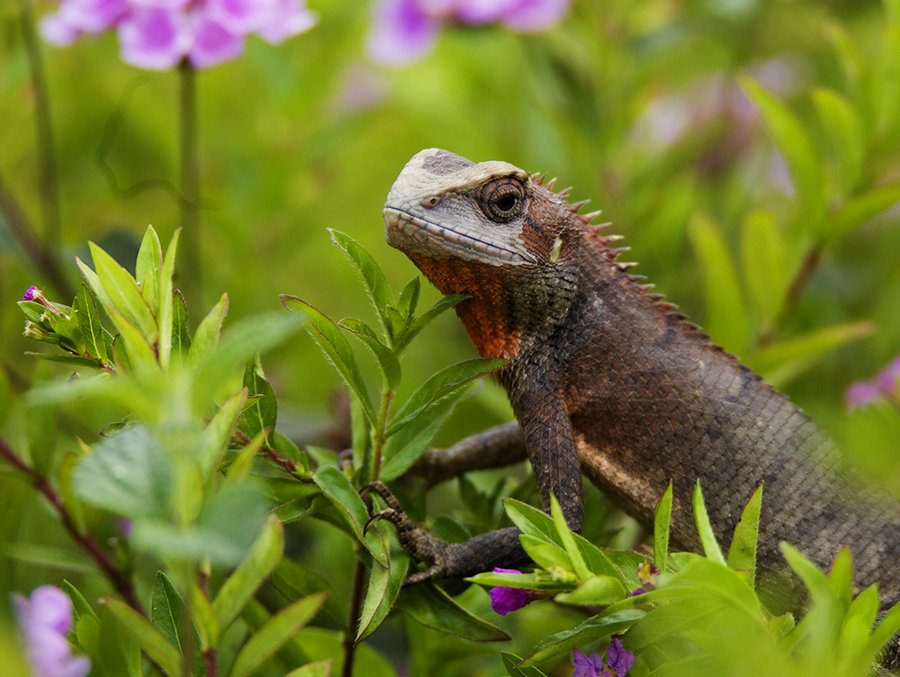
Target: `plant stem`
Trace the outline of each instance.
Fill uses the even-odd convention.
[[[365,571],[365,567],[360,558],[360,553],[358,550],[348,616],[348,629],[343,641],[344,655],[341,677],[352,677],[356,643],[353,638],[353,630],[357,624],[361,607]]]
[[[386,384],[382,388],[380,408],[376,425],[373,429],[372,434],[372,472],[371,481],[379,480],[380,474],[383,448],[386,440],[385,432],[386,432],[388,414],[391,402],[395,392]]]
[[[202,279],[200,267],[201,251],[201,243],[199,201],[199,163],[198,154],[196,72],[187,60],[183,60],[179,66],[180,86],[180,188],[181,223],[183,230],[185,261],[183,268],[184,277],[188,287],[192,292],[195,302],[202,303]]]
[[[64,527],[75,541],[88,552],[111,582],[116,590],[131,607],[144,615],[144,612],[130,580],[117,566],[91,535],[81,533],[77,528],[61,497],[52,486],[47,478],[41,475],[38,471],[23,460],[4,440],[0,437],[0,454],[10,462],[17,470],[30,477],[36,488],[50,503],[58,514]]]
[[[46,77],[32,10],[31,0],[20,0],[21,10],[20,19],[26,54],[28,59],[35,102],[35,120],[39,157],[39,191],[41,199],[44,223],[44,244],[57,243],[60,235],[60,213],[58,179],[58,172],[55,154],[55,147]]]
[[[351,677],[355,655],[355,643],[352,638],[352,630],[358,623],[361,608],[365,578],[365,567],[360,558],[360,552],[357,548],[357,560],[355,570],[348,617],[348,622],[352,624],[344,641],[344,661],[342,673],[342,677]],[[390,405],[395,393],[385,381],[382,389],[380,407],[377,421],[372,431],[372,470],[371,481],[377,480],[380,475],[382,453],[386,439],[385,435]],[[371,498],[366,495],[365,500],[367,509],[371,510]]]

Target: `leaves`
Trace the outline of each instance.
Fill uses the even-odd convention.
[[[324,602],[325,594],[318,594],[301,599],[285,607],[263,624],[251,637],[238,654],[230,673],[231,677],[245,677],[253,672],[272,654],[288,641],[292,635],[313,618]]]
[[[720,549],[714,533],[704,504],[702,492],[699,479],[698,479],[695,486],[692,499],[693,508],[696,526],[698,533],[704,552],[709,559],[713,561],[725,565],[725,560]]]
[[[439,631],[475,641],[496,641],[509,639],[509,635],[495,626],[479,618],[455,602],[442,590],[431,584],[422,584],[402,588],[397,601],[397,607],[421,624]]]
[[[270,516],[261,532],[248,551],[246,556],[236,569],[225,581],[213,601],[213,608],[220,627],[224,630],[237,616],[243,607],[262,583],[271,573],[278,564],[284,549],[284,540],[283,529],[276,517]]]

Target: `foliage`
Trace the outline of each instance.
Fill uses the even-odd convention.
[[[201,196],[184,181],[186,156],[175,130],[175,74],[138,74],[119,61],[111,37],[44,52],[34,46],[37,5],[21,0],[1,7],[3,75],[0,85],[0,398],[0,597],[53,583],[73,605],[72,651],[91,657],[93,674],[350,674],[355,674],[504,675],[571,674],[571,651],[601,649],[616,634],[639,659],[629,674],[866,674],[879,647],[897,628],[896,611],[875,623],[877,593],[852,591],[846,553],[824,574],[787,546],[784,555],[812,600],[803,620],[771,614],[754,590],[757,503],[750,503],[726,553],[707,530],[699,489],[694,504],[704,555],[670,552],[666,499],[658,509],[651,551],[640,549],[641,532],[595,491],[588,491],[584,535],[570,534],[559,516],[536,511],[534,485],[523,473],[480,473],[426,493],[408,476],[427,446],[446,444],[511,416],[501,392],[481,375],[499,363],[477,360],[449,310],[461,297],[443,299],[409,275],[409,263],[380,243],[379,206],[403,162],[422,147],[441,146],[477,160],[494,158],[549,172],[598,202],[626,236],[643,271],[721,344],[809,410],[871,474],[896,477],[898,409],[888,401],[847,413],[841,394],[849,382],[873,375],[900,352],[897,204],[900,4],[885,3],[575,1],[557,26],[537,36],[441,19],[428,59],[391,71],[362,60],[371,17],[359,0],[310,0],[319,25],[276,50],[249,39],[244,58],[197,74]],[[500,619],[481,585],[400,586],[410,566],[390,527],[368,523],[373,508],[358,490],[374,479],[387,480],[409,514],[449,541],[515,523],[537,568],[526,574],[481,574],[477,584],[525,587],[549,598]],[[0,604],[0,647],[12,666],[23,660],[12,609]],[[11,304],[32,284],[44,289],[14,310]],[[330,318],[336,310],[368,320]]]

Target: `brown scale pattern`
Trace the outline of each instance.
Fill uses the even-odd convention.
[[[619,262],[613,239],[589,224],[596,214],[584,215],[565,201],[567,191],[552,193],[552,183],[533,176],[527,212],[522,216],[518,240],[507,248],[525,247],[537,262],[532,265],[464,261],[441,252],[441,242],[434,242],[431,255],[408,254],[441,292],[467,292],[473,297],[457,307],[465,327],[480,354],[510,359],[497,376],[506,389],[522,431],[521,440],[509,435],[512,447],[524,443],[546,505],[550,490],[558,497],[571,527],[578,529],[582,519],[581,470],[645,525],[651,525],[654,508],[670,480],[674,485],[673,539],[681,547],[699,549],[691,508],[691,492],[700,479],[713,527],[721,543],[727,544],[743,508],[760,483],[764,483],[759,562],[763,575],[786,568],[777,544],[786,539],[825,569],[843,545],[852,549],[859,587],[878,583],[884,608],[900,599],[900,504],[873,487],[863,485],[843,464],[831,441],[801,410],[722,349],[629,271],[633,264]],[[509,547],[507,561],[523,557],[508,529],[492,540],[489,533],[463,544],[440,546],[440,565],[422,576],[464,576],[503,559],[501,541]],[[479,221],[477,204],[471,211],[430,212],[433,222],[488,238],[496,231],[492,224]],[[452,197],[477,202],[478,186],[460,186]],[[463,212],[474,222],[458,223]]]

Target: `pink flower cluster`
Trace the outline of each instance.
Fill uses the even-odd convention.
[[[73,656],[66,635],[73,629],[72,604],[65,592],[54,586],[46,585],[35,589],[29,599],[19,595],[13,595],[14,601],[28,659],[35,677],[85,677],[91,669],[90,660],[84,656]]]
[[[534,32],[547,29],[559,21],[568,8],[570,0],[380,0],[376,3],[373,27],[368,40],[368,51],[373,60],[389,65],[399,65],[410,62],[426,54],[432,48],[442,28],[456,24],[477,25],[497,23],[519,32]]]
[[[61,0],[58,11],[43,18],[40,28],[44,39],[57,46],[68,46],[85,35],[113,30],[117,32],[122,58],[126,62],[137,67],[152,70],[168,70],[186,58],[196,68],[201,69],[236,58],[243,52],[246,35],[255,34],[274,44],[307,30],[315,23],[315,17],[307,8],[304,0]]]
[[[845,393],[845,399],[848,406],[851,410],[881,401],[888,401],[900,406],[900,355],[890,362],[872,379],[868,381],[861,381],[851,384]]]

